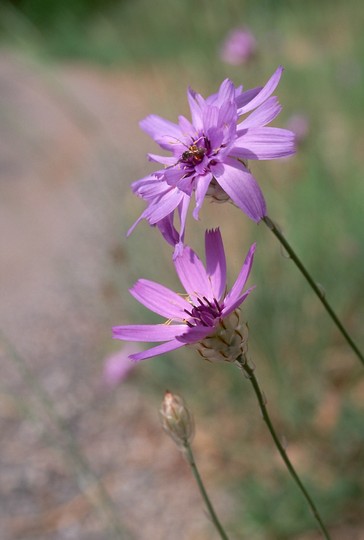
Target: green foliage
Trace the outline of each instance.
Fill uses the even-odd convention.
[[[89,20],[96,13],[103,12],[109,6],[116,3],[115,0],[55,0],[51,1],[47,0],[11,0],[10,3],[15,7],[36,26],[42,31],[48,31],[55,28],[56,30],[61,21],[67,18],[72,19],[75,23],[82,24],[85,20]]]

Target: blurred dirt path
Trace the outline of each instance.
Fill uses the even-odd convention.
[[[142,101],[149,89],[144,83],[128,75],[82,66],[46,67],[3,50],[0,57],[0,327],[13,342],[50,395],[66,424],[113,498],[118,516],[137,540],[170,538],[203,540],[211,537],[212,530],[182,458],[160,430],[154,406],[149,410],[137,384],[129,382],[110,395],[101,384],[102,359],[110,339],[110,327],[122,310],[120,295],[116,295],[113,277],[127,262],[124,247],[124,234],[129,224],[129,183],[145,172],[136,159],[142,155],[138,122],[147,112]],[[74,473],[60,451],[48,444],[49,435],[61,442],[59,433],[39,407],[27,384],[1,346],[2,381],[0,392],[1,461],[0,466],[0,537],[5,540],[73,539],[102,540],[112,537],[86,495],[94,490],[92,483],[80,489]],[[34,409],[36,418],[28,418]]]

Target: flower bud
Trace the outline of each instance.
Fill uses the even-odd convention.
[[[194,423],[193,418],[186,406],[183,398],[168,391],[166,391],[159,413],[162,426],[165,431],[176,443],[180,448],[184,447],[186,443],[190,443],[194,434]]]
[[[239,356],[247,354],[248,330],[246,323],[242,320],[240,310],[236,308],[229,316],[222,319],[216,328],[214,334],[205,338],[195,346],[202,357],[210,361],[219,361],[234,362]]]

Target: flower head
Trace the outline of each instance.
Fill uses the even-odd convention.
[[[148,280],[140,279],[130,291],[137,300],[152,311],[168,319],[163,324],[118,326],[113,328],[113,338],[129,341],[165,342],[145,351],[130,355],[131,359],[142,360],[174,350],[186,345],[195,345],[202,356],[208,359],[219,359],[233,362],[245,348],[243,326],[240,320],[239,308],[254,287],[243,292],[252,265],[255,245],[251,246],[238,277],[230,291],[226,295],[226,260],[220,230],[205,231],[206,267],[191,248],[184,246],[181,252],[174,260],[175,267],[180,280],[187,293],[187,297],[182,296],[159,284]]]
[[[256,39],[249,29],[245,28],[236,28],[229,33],[221,48],[220,55],[221,59],[225,62],[232,65],[239,65],[248,61],[254,54],[256,50]]]
[[[247,166],[247,159],[262,160],[281,158],[294,153],[294,135],[291,131],[266,126],[279,114],[281,107],[276,97],[271,95],[279,83],[283,68],[279,67],[263,88],[259,87],[243,92],[242,86],[236,87],[228,78],[222,83],[217,93],[205,99],[199,94],[189,89],[188,98],[192,121],[180,115],[178,125],[153,114],[147,117],[139,124],[163,149],[170,152],[171,156],[149,155],[149,160],[162,164],[163,168],[131,184],[133,191],[147,202],[148,206],[129,232],[144,218],[151,224],[159,227],[168,241],[173,245],[183,240],[187,212],[193,194],[195,198],[194,218],[198,219],[199,211],[206,195],[219,201],[230,200],[257,223],[266,215],[266,205],[262,192]],[[180,233],[174,228],[173,219],[175,210],[179,211]],[[247,113],[251,114],[241,120]]]

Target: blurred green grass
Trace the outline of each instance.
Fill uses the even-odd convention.
[[[185,90],[188,85],[205,94],[214,91],[226,75],[247,87],[263,84],[280,63],[287,69],[277,91],[284,110],[275,125],[284,126],[291,115],[300,112],[308,117],[310,128],[308,139],[299,147],[297,156],[287,161],[252,164],[252,170],[263,188],[271,217],[277,220],[353,335],[362,346],[364,237],[363,216],[364,133],[363,128],[364,80],[364,36],[361,23],[364,19],[364,4],[351,0],[345,2],[249,1],[132,1],[96,3],[91,11],[85,2],[54,2],[52,12],[44,2],[4,2],[0,11],[1,38],[3,45],[17,47],[48,63],[73,60],[99,63],[143,77],[150,86],[150,111],[175,120],[179,113],[187,114]],[[226,245],[231,283],[252,240],[258,241],[258,252],[250,281],[258,286],[244,308],[250,328],[250,349],[273,415],[287,439],[307,484],[314,491],[325,518],[332,525],[359,524],[360,512],[357,502],[364,493],[358,472],[361,461],[359,378],[360,367],[294,266],[281,253],[278,244],[262,224],[257,227],[237,210],[210,205],[203,209],[201,223],[189,223],[188,242],[201,249],[203,228],[220,224]],[[181,392],[196,411],[197,429],[210,430],[220,459],[217,481],[229,485],[241,502],[233,528],[257,538],[288,539],[311,529],[313,521],[284,471],[280,469],[248,385],[231,366],[205,365],[190,351],[185,350],[141,365],[138,369],[143,374],[139,381],[153,402],[159,399],[166,387]],[[131,267],[117,281],[120,294],[138,277],[160,280],[164,274],[167,286],[179,288],[169,264],[170,251],[152,230],[141,224],[127,245]],[[248,26],[257,37],[259,51],[253,61],[242,67],[225,66],[218,58],[219,45],[228,31],[236,25]],[[157,320],[128,300],[128,321],[146,322]],[[143,207],[137,202],[120,216],[120,227],[125,231]],[[329,401],[340,395],[338,407],[331,412]],[[152,170],[146,162],[145,171]]]

